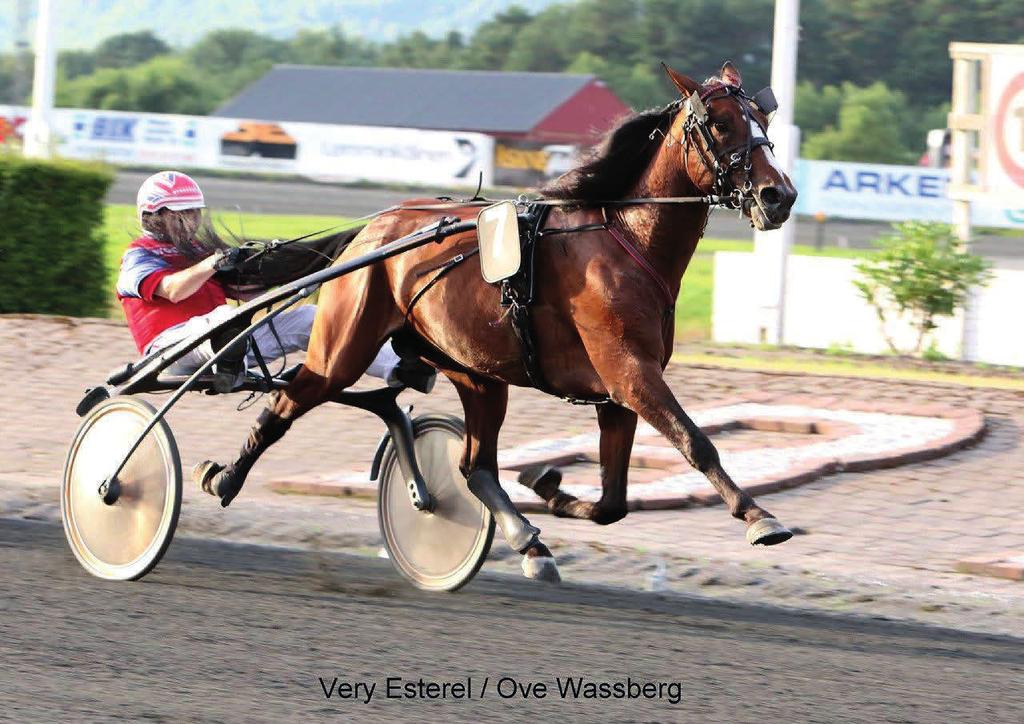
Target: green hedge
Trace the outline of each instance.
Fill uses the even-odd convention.
[[[110,295],[108,271],[105,267],[102,229],[105,194],[113,179],[112,172],[103,166],[62,161],[43,161],[0,153],[0,313],[29,312],[83,316],[104,316]]]

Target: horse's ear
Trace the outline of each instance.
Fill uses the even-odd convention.
[[[720,71],[720,78],[723,83],[737,87],[742,87],[742,79],[740,73],[731,60],[727,60],[723,65]]]
[[[699,84],[689,77],[676,72],[663,62],[661,64],[667,74],[679,91],[684,97],[688,96],[699,88]]]

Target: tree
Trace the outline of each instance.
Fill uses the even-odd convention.
[[[917,222],[907,222],[894,225],[895,233],[879,239],[880,254],[857,263],[857,270],[863,278],[853,281],[862,297],[874,308],[887,344],[893,352],[908,351],[898,349],[888,329],[889,316],[894,311],[907,316],[917,335],[915,347],[911,351],[916,354],[921,353],[925,338],[937,326],[935,318],[953,315],[958,308],[962,307],[971,288],[987,283],[990,276],[987,262],[982,258],[961,250],[951,227],[945,224]]]
[[[642,28],[640,24],[639,3],[635,0],[585,0],[575,6],[561,29],[570,47],[577,52],[584,51],[591,53],[615,65],[631,66],[642,46]]]
[[[311,65],[337,65],[366,66],[378,64],[380,51],[378,47],[362,39],[346,36],[340,28],[336,27],[324,31],[318,30],[302,30],[287,43],[287,51],[283,54],[292,62]]]
[[[13,54],[2,54],[0,58],[0,103],[20,105],[28,101],[26,94],[30,87],[33,62],[31,56],[20,56]]]
[[[486,70],[500,69],[504,67],[520,30],[531,22],[532,16],[523,8],[513,5],[503,12],[499,13],[491,20],[481,24],[477,29],[467,46],[464,56],[465,67]]]
[[[62,51],[58,54],[57,63],[58,72],[62,78],[69,80],[93,73],[96,68],[96,59],[93,51],[81,50]]]
[[[805,137],[809,134],[837,124],[842,100],[842,93],[839,87],[831,85],[826,85],[819,88],[809,81],[803,81],[798,84],[796,91],[794,115],[794,121]]]
[[[628,74],[623,81],[613,81],[612,88],[621,98],[633,108],[638,110],[664,104],[674,96],[667,95],[660,78],[662,74],[660,67],[656,72],[646,63],[637,63],[630,69]]]
[[[913,163],[916,159],[916,153],[907,146],[901,130],[908,117],[906,97],[900,91],[892,91],[880,81],[861,89],[847,82],[842,85],[842,99],[837,124],[807,135],[802,145],[802,156],[813,159],[846,160],[882,163]]]
[[[92,54],[94,67],[101,68],[126,68],[138,65],[158,56],[170,53],[172,48],[148,30],[131,33],[125,33],[112,36],[100,43]]]
[[[380,64],[393,67],[424,68],[451,67],[455,56],[459,51],[446,42],[433,39],[419,30],[409,35],[401,37],[395,42],[382,47],[379,59]]]
[[[646,62],[656,65],[660,60],[699,80],[717,71],[725,60],[733,59],[741,70],[745,86],[755,91],[767,83],[770,76],[773,0],[642,0],[640,7],[641,15],[642,41],[633,62]],[[672,86],[666,83],[666,90]]]
[[[291,60],[289,44],[273,38],[244,29],[226,29],[209,32],[186,52],[185,60],[193,65],[213,93],[221,99],[226,99],[267,72],[274,64]]]
[[[516,71],[549,72],[562,72],[572,59],[564,53],[565,40],[560,33],[553,33],[551,28],[563,28],[566,20],[566,10],[558,6],[552,6],[536,16],[532,21],[521,28],[515,38],[502,66],[503,70]]]
[[[201,78],[182,58],[168,57],[157,57],[141,65],[126,69],[102,69],[91,75],[66,82],[58,87],[57,103],[64,106],[116,110],[130,110],[160,113],[205,114],[211,111],[219,100]]]
[[[235,28],[212,31],[204,36],[188,50],[187,56],[201,71],[220,75],[229,74],[248,64],[267,61],[276,62],[286,60],[288,55],[287,44],[265,35],[248,30]]]

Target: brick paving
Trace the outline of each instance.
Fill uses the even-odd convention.
[[[760,394],[725,405],[690,408],[689,414],[715,444],[733,480],[753,495],[762,495],[805,484],[823,476],[845,470],[875,470],[942,457],[976,442],[984,433],[984,414],[967,407],[946,407],[932,403],[920,405],[784,396],[774,400]],[[628,510],[666,510],[721,503],[721,497],[704,475],[690,467],[678,451],[649,424],[641,422],[636,432],[629,473]],[[519,472],[541,465],[558,466],[562,473],[561,490],[588,502],[601,498],[599,432],[560,438],[551,436],[501,450],[498,459],[500,479],[519,510],[526,512],[547,512],[547,506],[533,491],[516,483]],[[377,485],[362,467],[325,476],[305,477],[293,475],[270,483],[274,491],[315,495],[377,497]]]
[[[945,407],[977,409],[985,415],[986,435],[975,445],[942,458],[884,470],[830,475],[798,488],[763,496],[760,503],[801,534],[783,546],[754,550],[745,544],[742,526],[720,507],[636,512],[610,527],[533,515],[558,558],[565,578],[654,588],[726,598],[912,618],[935,623],[1024,635],[1024,590],[1019,582],[956,572],[956,561],[1024,553],[1024,529],[1015,517],[1024,507],[1024,392],[939,384],[758,372],[672,364],[666,375],[685,408],[723,403],[756,391],[775,397],[799,395],[908,406],[935,403]],[[0,514],[56,519],[58,482],[68,444],[79,422],[73,409],[84,387],[100,381],[108,369],[136,356],[125,328],[110,321],[0,315],[0,379],[5,380],[5,403],[0,410]],[[379,539],[372,501],[274,495],[268,481],[292,475],[316,475],[368,465],[382,427],[369,414],[332,405],[310,413],[259,463],[243,495],[227,510],[188,488],[179,531],[185,534],[375,553]],[[189,395],[169,417],[186,467],[199,458],[229,458],[241,443],[257,411],[234,412],[242,396],[220,398]],[[504,448],[546,437],[565,437],[595,431],[593,410],[569,406],[530,390],[515,389],[501,440]],[[460,413],[456,396],[448,384],[440,383],[432,396],[406,395],[417,411]],[[496,542],[487,570],[515,570],[517,558]]]

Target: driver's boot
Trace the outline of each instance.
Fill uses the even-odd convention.
[[[226,394],[233,391],[245,370],[245,357],[248,347],[248,339],[244,339],[231,346],[215,364],[214,369],[213,389],[218,393]],[[211,338],[211,345],[214,352],[219,352],[240,330],[229,328]]]

